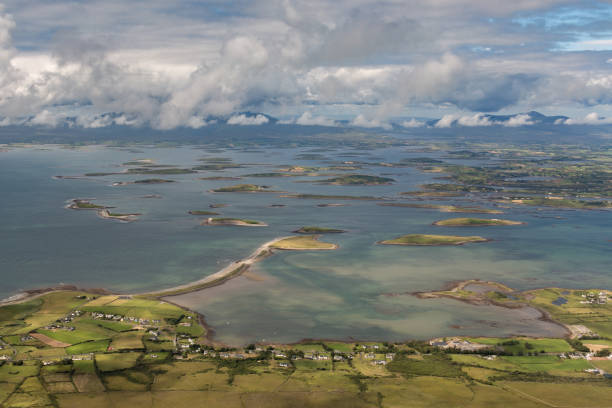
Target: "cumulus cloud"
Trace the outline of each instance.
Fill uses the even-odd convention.
[[[350,123],[351,126],[367,128],[376,128],[391,129],[391,125],[389,123],[383,122],[377,119],[370,119],[366,118],[363,114],[358,114]]]
[[[426,123],[422,121],[419,121],[414,118],[412,118],[412,119],[404,121],[400,123],[401,126],[407,128],[415,128],[422,127],[426,126]]]
[[[507,121],[502,123],[504,126],[509,127],[516,127],[520,126],[533,125],[534,123],[532,119],[529,115],[525,114],[519,114],[512,117]]]
[[[581,119],[574,119],[558,120],[556,124],[577,125],[601,125],[612,124],[612,118],[608,117],[603,117],[599,115],[599,114],[595,112],[591,112]]]
[[[295,120],[295,124],[307,126],[317,125],[320,126],[335,126],[336,124],[334,120],[327,118],[323,116],[313,116],[310,111],[306,111],[299,117]]]
[[[522,126],[532,124],[529,116],[514,116],[505,123],[493,122],[484,113],[523,107],[592,106],[594,110],[612,103],[612,77],[609,72],[610,51],[590,52],[555,52],[556,43],[578,40],[582,29],[605,35],[604,24],[594,23],[585,28],[571,19],[553,26],[545,24],[549,15],[564,4],[572,10],[600,10],[595,6],[574,0],[519,0],[504,3],[481,0],[412,0],[408,3],[391,0],[303,0],[241,1],[223,4],[224,13],[214,13],[209,5],[191,4],[187,13],[179,0],[135,0],[127,3],[119,0],[94,0],[80,4],[77,13],[72,1],[6,0],[6,12],[0,7],[0,117],[3,124],[26,123],[43,126],[57,126],[68,123],[61,116],[73,115],[76,126],[99,127],[115,125],[146,126],[168,129],[184,126],[195,128],[206,126],[210,117],[224,116],[236,124],[268,123],[265,116],[240,115],[235,112],[303,112],[293,123],[300,125],[335,125],[328,112],[355,115],[352,126],[389,128],[389,119],[413,108],[431,111],[431,117],[438,117],[441,107],[468,113],[442,117],[434,126]],[[401,123],[405,128],[425,125],[414,119]],[[584,123],[603,124],[606,119],[584,119]],[[319,117],[309,111],[315,103]],[[128,12],[136,7],[142,12],[136,14]],[[346,112],[338,112],[340,106],[347,106]]]
[[[253,116],[248,116],[244,114],[240,114],[232,116],[227,120],[227,124],[232,125],[249,125],[251,126],[256,125],[260,125],[268,123],[269,119],[265,116],[260,114]]]

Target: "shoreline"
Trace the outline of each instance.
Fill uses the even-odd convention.
[[[78,291],[100,295],[125,295],[139,297],[148,297],[162,300],[197,315],[200,323],[207,331],[205,338],[208,343],[223,346],[228,345],[214,340],[215,332],[214,328],[208,325],[204,314],[177,303],[171,298],[181,295],[221,285],[230,280],[246,273],[253,264],[273,254],[275,249],[282,251],[293,250],[272,247],[275,243],[294,236],[282,236],[269,241],[261,245],[247,257],[230,263],[217,272],[202,279],[162,290],[137,293],[125,293],[112,291],[102,288],[81,288],[75,285],[62,284],[45,288],[29,289],[0,300],[0,306],[5,306],[19,304],[32,300],[49,293],[67,291]],[[443,285],[441,290],[433,291],[394,293],[382,294],[388,296],[411,295],[423,299],[448,298],[479,306],[496,306],[510,309],[531,308],[538,311],[541,315],[538,320],[555,324],[563,328],[566,333],[561,338],[570,338],[572,331],[567,325],[554,319],[546,310],[522,301],[515,303],[509,304],[480,296],[476,297],[463,297],[446,292],[457,292],[462,290],[470,284],[488,286],[493,290],[498,290],[505,293],[519,293],[528,292],[536,289],[519,292],[499,282],[470,279],[461,281],[450,281]],[[325,339],[329,341],[349,342],[362,340],[349,337],[342,339]],[[321,341],[321,339],[311,338],[305,338],[290,344],[297,344],[310,341]],[[523,337],[542,338],[542,335],[534,336],[523,335]],[[316,249],[294,249],[298,250],[318,250]],[[270,342],[271,345],[279,342]],[[503,336],[509,338],[515,336]],[[376,340],[363,340],[367,341],[378,341]]]
[[[433,299],[446,298],[478,306],[495,306],[510,309],[517,309],[530,308],[539,312],[542,315],[536,319],[538,320],[558,325],[565,330],[565,334],[562,338],[571,338],[572,332],[571,328],[567,325],[554,319],[548,311],[541,308],[517,299],[514,303],[510,303],[500,302],[485,296],[479,296],[463,297],[449,292],[458,292],[462,290],[470,284],[486,286],[496,289],[505,294],[517,293],[518,294],[535,290],[533,289],[519,292],[501,283],[492,281],[484,281],[477,279],[469,279],[469,280],[449,282],[444,289],[436,291],[410,292],[402,293],[414,296],[420,299]],[[388,294],[388,296],[394,296],[402,294]],[[544,290],[550,288],[540,288]]]

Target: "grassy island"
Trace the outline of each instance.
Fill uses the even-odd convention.
[[[216,193],[233,192],[271,192],[268,190],[269,186],[263,186],[251,184],[239,184],[237,185],[229,186],[211,190],[211,191]]]
[[[175,168],[163,168],[141,167],[136,168],[132,168],[128,169],[127,174],[141,174],[145,175],[149,174],[156,175],[172,175],[191,174],[197,172],[189,169]]]
[[[337,195],[331,195],[309,194],[285,194],[280,196],[286,198],[311,199],[318,199],[341,200],[378,200],[383,198],[378,197],[368,196],[359,196]]]
[[[267,173],[255,173],[242,175],[241,177],[253,177],[264,178],[283,177],[293,177],[300,176],[297,174],[286,173],[276,172],[271,172]]]
[[[385,177],[373,176],[367,175],[353,174],[317,181],[317,182],[322,184],[341,185],[383,185],[390,184],[395,181],[394,179]]]
[[[163,179],[157,178],[150,178],[152,179],[147,179],[137,180],[133,182],[136,184],[153,184],[172,183],[176,181],[174,180]]]
[[[97,212],[99,217],[106,219],[113,219],[124,222],[131,222],[137,220],[141,213],[117,213],[111,212],[106,209],[102,209]]]
[[[409,203],[398,203],[393,202],[389,203],[378,203],[377,205],[383,206],[396,207],[414,208],[429,209],[434,209],[442,212],[459,213],[476,213],[495,214],[499,214],[503,213],[501,210],[491,209],[480,207],[465,207],[450,205],[423,204]]]
[[[305,234],[316,234],[337,233],[342,233],[346,232],[345,230],[329,228],[320,227],[312,226],[306,226],[301,228],[292,232],[296,233]]]
[[[263,222],[252,220],[247,219],[229,218],[209,218],[201,222],[201,225],[223,225],[246,226],[253,226],[251,227],[260,226],[267,226],[267,224]]]
[[[219,213],[211,211],[201,210],[192,210],[188,212],[188,213],[192,215],[219,215]]]
[[[379,241],[380,244],[389,245],[423,246],[433,246],[456,245],[462,245],[468,243],[486,242],[490,240],[479,236],[456,236],[438,235],[416,234],[409,234],[390,240]]]
[[[566,199],[559,197],[538,197],[536,198],[523,198],[507,200],[509,202],[516,204],[549,207],[559,208],[576,209],[612,209],[612,201],[603,200],[599,201],[591,200],[590,201],[584,200]]]
[[[465,226],[508,226],[523,225],[523,222],[509,220],[497,219],[464,218],[451,218],[453,219],[442,220],[434,222],[433,225],[440,226],[454,227]]]
[[[322,242],[318,241],[318,235],[310,235],[308,236],[304,236],[292,237],[286,238],[276,242],[269,247],[273,249],[290,250],[333,250],[338,248],[338,245],[330,243]]]
[[[74,199],[68,206],[67,208],[81,210],[98,210],[108,208],[110,208],[102,205],[100,205],[94,204],[87,200],[78,199]]]

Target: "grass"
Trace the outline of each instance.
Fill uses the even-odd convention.
[[[144,349],[144,345],[142,341],[143,333],[138,331],[131,331],[129,332],[121,333],[113,337],[110,345],[108,350],[116,351],[129,350]]]
[[[138,360],[142,354],[137,352],[125,352],[123,353],[101,354],[96,354],[95,361],[97,366],[100,371],[105,372],[115,371],[130,368],[136,365]]]
[[[133,317],[152,320],[153,319],[176,319],[185,314],[183,310],[171,304],[158,300],[139,298],[131,299],[116,299],[103,305],[97,305],[91,306],[88,304],[80,308],[85,311],[113,314],[129,317]]]
[[[384,240],[379,242],[380,244],[389,245],[402,245],[425,246],[456,245],[460,245],[468,243],[481,242],[485,242],[489,240],[479,236],[457,236],[437,235],[415,234],[409,234],[390,240]]]
[[[454,227],[457,226],[508,226],[519,225],[524,224],[521,222],[508,220],[498,219],[491,219],[469,218],[453,218],[451,219],[443,220],[434,222],[433,225],[440,226]]]
[[[96,331],[97,330],[77,329],[71,331],[64,329],[56,329],[52,330],[42,329],[38,329],[37,332],[42,334],[55,340],[73,345],[76,344],[92,340],[99,340],[106,339],[109,337]]]
[[[283,239],[271,245],[271,248],[277,249],[288,250],[325,250],[336,249],[337,245],[330,243],[322,242],[318,241],[318,237],[315,235],[311,235],[309,236],[292,237]]]
[[[389,371],[398,373],[404,375],[405,377],[420,376],[453,377],[461,377],[463,374],[459,365],[453,362],[448,356],[442,355],[426,355],[422,360],[407,358],[400,355],[387,365]]]
[[[103,352],[107,350],[110,342],[107,338],[103,340],[97,340],[89,341],[78,344],[65,348],[67,354],[81,354],[97,352]]]
[[[561,353],[572,351],[572,347],[563,339],[545,338],[540,339],[528,338],[514,338],[510,340],[506,338],[468,338],[467,340],[475,343],[486,344],[503,348],[505,352],[518,353],[524,353],[524,354],[536,352]]]

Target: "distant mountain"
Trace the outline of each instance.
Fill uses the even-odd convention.
[[[542,125],[553,125],[558,124],[569,118],[561,115],[549,116],[543,114],[536,111],[531,111],[524,113],[518,113],[510,115],[505,115],[483,114],[480,117],[482,124],[461,124],[459,118],[457,118],[452,122],[451,126],[469,126],[473,127],[497,125],[502,126]],[[436,126],[441,119],[434,119],[426,122],[427,126]]]
[[[536,111],[532,111],[525,113],[519,113],[512,115],[495,115],[487,114],[483,116],[487,118],[492,122],[497,123],[502,123],[510,121],[513,118],[517,118],[525,115],[529,117],[529,122],[533,122],[535,124],[557,124],[559,120],[564,120],[569,119],[568,117],[559,115],[555,116],[547,116]]]

